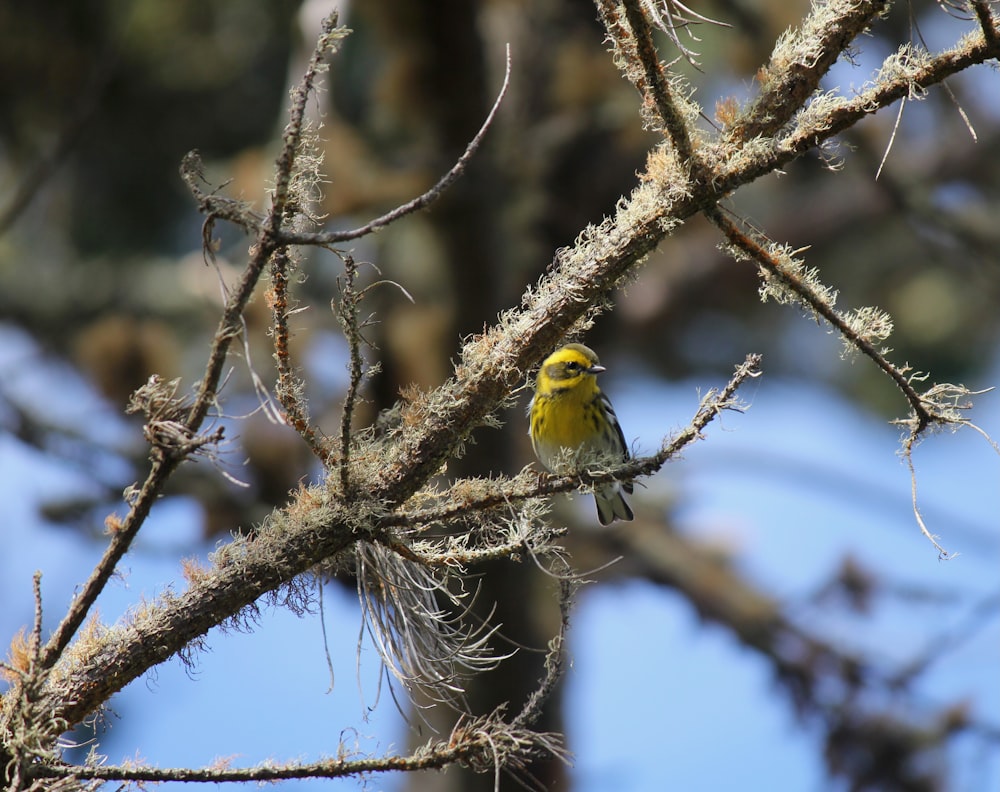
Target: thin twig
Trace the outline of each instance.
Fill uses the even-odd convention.
[[[558,632],[550,642],[545,661],[545,673],[538,686],[525,703],[521,711],[510,723],[515,727],[526,727],[532,725],[542,713],[542,708],[555,689],[564,672],[566,663],[565,644],[569,629],[569,619],[575,594],[580,585],[579,579],[571,576],[561,576],[559,580],[559,590],[560,626]]]
[[[912,456],[917,442],[931,426],[967,426],[977,430],[999,454],[1000,450],[987,434],[962,416],[962,412],[970,407],[972,403],[958,401],[974,394],[962,385],[937,384],[920,394],[912,383],[923,380],[922,376],[906,372],[888,361],[883,352],[859,331],[850,325],[828,299],[817,293],[813,286],[783,265],[756,240],[744,233],[716,206],[704,213],[721,229],[732,245],[752,259],[761,270],[787,287],[803,305],[833,326],[844,340],[871,359],[894,382],[910,404],[909,417],[895,422],[906,427],[908,432],[903,441],[902,452],[910,471],[913,514],[922,534],[930,541],[943,560],[955,557],[942,546],[928,528],[919,509],[917,499],[917,480]]]
[[[218,194],[218,190],[227,185],[215,188],[210,193],[203,190],[202,185],[207,183],[204,174],[204,168],[199,150],[195,149],[188,152],[183,158],[179,171],[181,177],[205,218],[202,231],[204,253],[208,259],[214,259],[214,249],[212,243],[212,231],[217,220],[224,220],[242,228],[245,232],[255,234],[259,233],[264,217],[253,210],[250,202],[226,197]]]
[[[43,613],[42,606],[41,584],[42,574],[40,571],[36,571],[33,576],[33,592],[35,607],[31,639],[29,649],[33,665],[39,665],[41,646],[42,648],[42,617]]]
[[[900,101],[899,107],[890,137],[882,156],[874,178],[878,181],[895,141],[900,125],[907,99],[904,96]]]
[[[315,579],[316,583],[319,613],[319,619],[324,650],[324,655],[330,680],[330,684],[327,693],[332,693],[335,686],[336,676],[330,648],[330,643],[327,631],[327,627],[326,623],[327,619],[324,594],[325,581],[322,576],[317,575]]]
[[[350,360],[350,374],[348,390],[345,397],[341,422],[341,452],[339,468],[342,494],[346,499],[350,491],[349,467],[350,463],[352,422],[359,389],[363,378],[363,361],[361,353],[362,336],[358,324],[358,307],[362,294],[356,290],[355,285],[358,269],[353,257],[349,255],[344,256],[345,273],[341,290],[340,308],[338,313],[349,348]]]
[[[942,81],[941,85],[960,116],[973,141],[978,143],[978,135],[968,115],[962,106],[955,93],[946,81]],[[908,7],[911,29],[916,35],[920,43],[925,50],[930,51],[931,47],[924,38],[912,2]],[[901,101],[901,108],[893,132],[892,138],[894,139],[902,112],[902,105],[905,104],[906,98]],[[990,35],[984,27],[983,32],[988,44]],[[891,139],[882,162],[887,159],[888,151],[891,146]],[[879,171],[881,172],[881,165]]]
[[[315,456],[327,465],[334,453],[324,435],[311,421],[301,381],[295,376],[290,355],[288,317],[290,313],[288,290],[290,261],[287,249],[281,248],[271,258],[271,289],[269,293],[272,316],[272,332],[277,372],[276,395],[285,412],[284,418],[307,444]]]
[[[841,336],[874,362],[879,368],[889,376],[906,398],[919,423],[916,435],[934,420],[923,400],[906,375],[895,366],[868,340],[855,331],[830,304],[819,296],[805,283],[793,273],[787,271],[765,247],[738,228],[716,205],[705,211],[706,216],[723,232],[730,244],[748,256],[763,270],[780,281],[796,294],[801,301],[835,328]]]
[[[950,560],[955,556],[948,551],[937,541],[937,537],[928,529],[918,505],[918,494],[917,477],[913,460],[914,436],[910,435],[904,444],[903,456],[906,462],[911,482],[911,504],[914,517],[922,534],[933,546],[937,551],[941,560]]]
[[[705,16],[689,8],[677,0],[643,0],[643,5],[646,12],[659,29],[666,33],[688,63],[701,72],[701,66],[696,59],[700,54],[682,43],[678,31],[682,29],[687,32],[692,41],[700,41],[691,30],[691,26],[703,23],[724,27],[732,27],[728,23]]]
[[[266,782],[294,779],[317,778],[336,778],[380,772],[409,772],[441,768],[461,762],[466,755],[480,751],[482,746],[472,743],[449,746],[444,743],[436,743],[408,756],[400,755],[350,760],[344,759],[332,759],[309,763],[292,763],[285,765],[265,765],[249,768],[206,768],[194,769],[186,767],[166,768],[119,766],[80,766],[60,765],[37,768],[36,775],[43,778],[64,778],[69,777],[86,780],[137,782],[164,782],[168,781],[213,783],[234,782]]]
[[[424,208],[435,201],[463,174],[468,163],[479,148],[488,130],[492,124],[509,87],[511,72],[511,59],[509,44],[507,50],[504,80],[496,99],[482,126],[453,167],[436,184],[423,194],[356,229],[345,231],[331,231],[314,233],[282,230],[277,237],[284,244],[293,244],[322,246],[334,244],[359,238],[377,231],[407,215]]]
[[[557,735],[536,732],[505,722],[497,711],[485,718],[461,718],[446,739],[429,742],[410,754],[357,759],[335,758],[311,763],[267,764],[249,768],[162,768],[127,766],[78,766],[54,763],[32,768],[34,777],[47,779],[66,778],[89,780],[138,782],[162,782],[166,781],[216,783],[229,782],[265,782],[309,778],[336,778],[386,772],[413,772],[459,765],[477,772],[486,772],[504,767],[523,767],[529,758],[549,754],[565,760],[566,755]]]
[[[651,29],[641,0],[624,0],[623,4],[628,22],[632,31],[636,54],[640,61],[645,76],[644,93],[648,101],[653,103],[682,162],[687,163],[693,170],[695,155],[689,130],[682,114],[676,104],[653,41]]]

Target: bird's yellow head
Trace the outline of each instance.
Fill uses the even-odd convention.
[[[596,389],[596,375],[606,370],[600,363],[595,352],[582,344],[572,343],[562,347],[549,356],[542,364],[537,377],[537,393],[545,395],[553,395],[583,386],[585,390]]]

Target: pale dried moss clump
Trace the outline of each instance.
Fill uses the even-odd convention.
[[[873,306],[859,308],[840,314],[843,321],[856,337],[877,348],[880,354],[886,355],[892,352],[890,348],[883,345],[893,331],[893,322],[891,316],[883,310]],[[843,346],[841,356],[845,359],[851,359],[857,354],[858,350],[857,344],[848,337],[842,336]]]
[[[457,577],[449,583],[449,577],[403,558],[382,545],[360,542],[354,548],[359,597],[366,627],[385,666],[412,696],[419,691],[430,699],[464,709],[464,679],[497,666],[507,655],[497,655],[490,648],[489,641],[497,628],[487,620],[477,621],[467,617],[474,598],[473,593],[464,589],[464,581]]]

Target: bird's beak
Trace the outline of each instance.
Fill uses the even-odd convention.
[[[587,372],[595,375],[606,371],[606,367],[599,365],[595,365],[586,370]]]

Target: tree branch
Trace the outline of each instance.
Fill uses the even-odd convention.
[[[511,72],[511,62],[510,49],[508,45],[504,80],[496,99],[482,126],[470,142],[465,151],[455,164],[436,184],[423,194],[360,227],[346,231],[332,231],[312,233],[284,230],[278,236],[283,244],[326,246],[361,238],[377,231],[408,215],[420,210],[435,202],[465,171],[466,167],[481,145],[498,112],[509,87]]]
[[[777,134],[793,116],[818,90],[821,79],[861,33],[889,6],[887,0],[832,0],[813,6],[809,15],[798,30],[780,37],[767,64],[757,73],[762,92],[746,109],[739,120],[728,129],[723,138],[723,145],[750,143],[754,138],[765,138]]]

